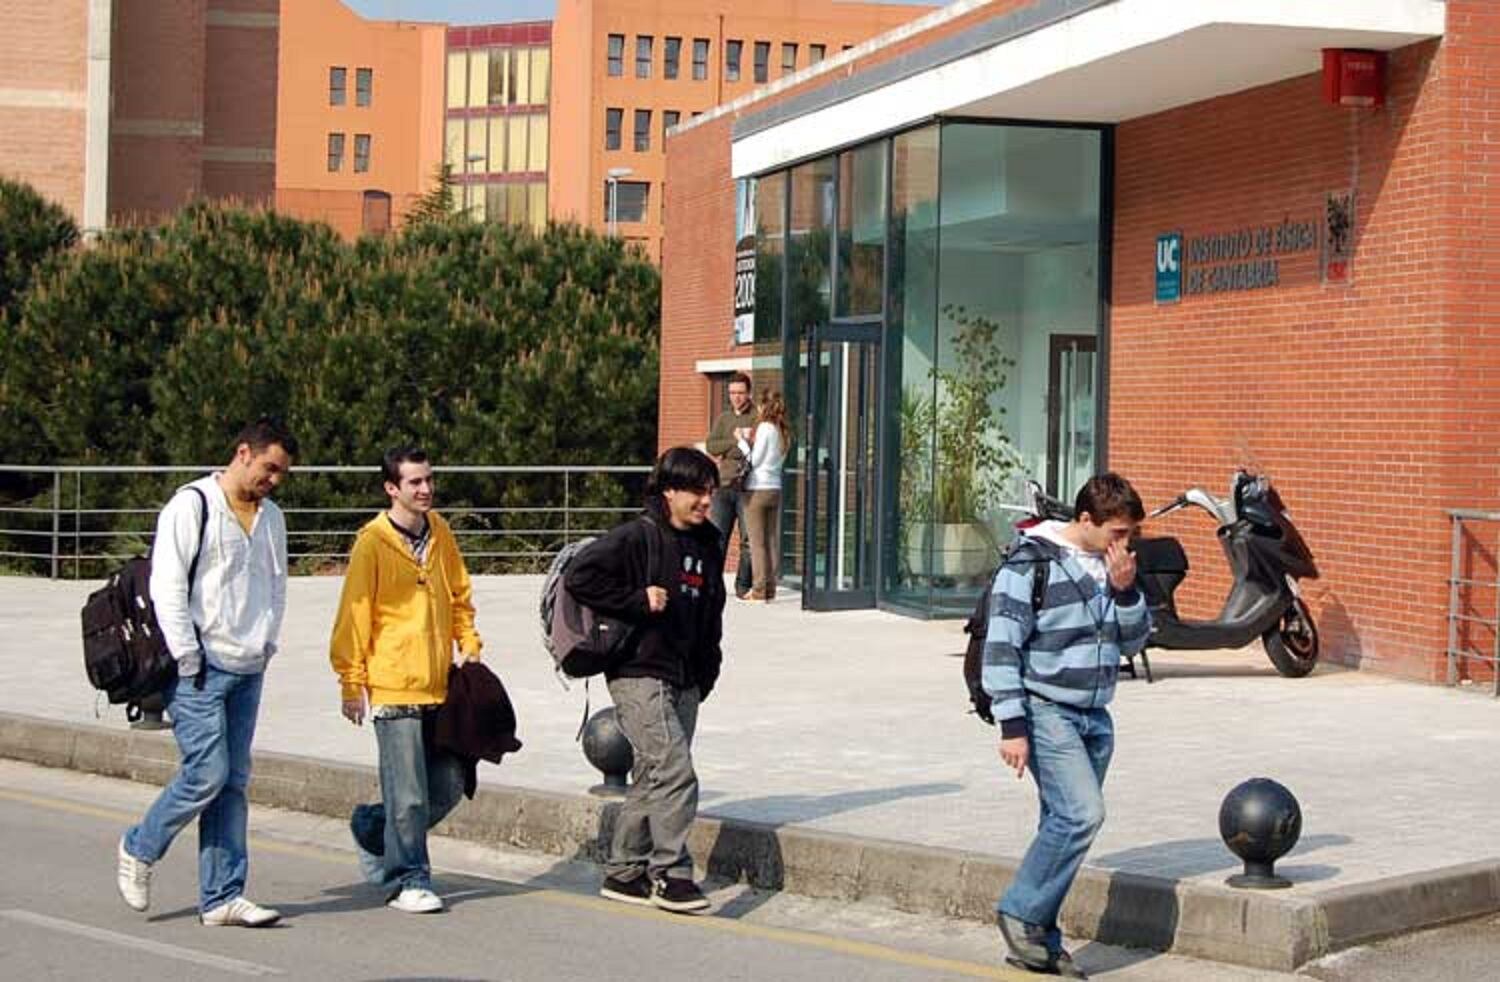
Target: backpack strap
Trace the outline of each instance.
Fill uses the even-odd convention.
[[[1038,615],[1045,607],[1047,589],[1049,584],[1052,557],[1048,549],[1031,536],[1020,535],[1012,543],[1002,563],[1002,568],[1014,562],[1030,565],[1032,582],[1031,603],[1033,615]],[[1031,553],[1030,557],[1022,557],[1025,552]]]
[[[198,538],[193,557],[188,568],[187,581],[188,598],[190,603],[197,568],[204,544],[209,507],[206,497],[202,490],[194,486],[189,485],[188,489],[199,498],[200,506]],[[194,680],[194,688],[202,690],[206,683],[207,661],[205,651],[203,661]],[[201,632],[194,622],[194,633],[202,650]]]

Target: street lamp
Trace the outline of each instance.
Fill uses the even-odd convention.
[[[606,173],[606,180],[608,187],[608,235],[612,238],[617,235],[618,211],[618,183],[621,178],[633,175],[633,169],[629,167],[612,167]]]
[[[487,160],[487,155],[483,153],[471,153],[466,155],[465,160],[464,172],[466,177],[472,174],[472,165],[479,162]],[[468,213],[472,211],[474,206],[466,202],[462,210],[467,217]],[[472,185],[466,181],[465,186],[465,195],[466,199],[471,192]]]

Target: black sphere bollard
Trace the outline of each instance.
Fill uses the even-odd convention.
[[[1300,837],[1302,817],[1299,803],[1288,789],[1276,781],[1265,778],[1252,778],[1232,789],[1224,799],[1219,815],[1220,834],[1229,849],[1244,861],[1244,872],[1229,877],[1226,882],[1233,887],[1252,889],[1276,889],[1290,887],[1292,882],[1274,873],[1274,862],[1292,849]]]
[[[135,703],[126,703],[126,716],[130,729],[145,730],[171,729],[172,725],[171,721],[164,718],[165,705],[163,697],[158,693],[153,693]]]
[[[623,797],[627,790],[627,778],[633,766],[633,749],[619,726],[615,708],[610,706],[590,716],[583,729],[581,737],[585,758],[604,775],[604,782],[589,789],[590,793],[604,797]]]

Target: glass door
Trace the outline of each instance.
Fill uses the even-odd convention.
[[[1097,341],[1095,335],[1053,334],[1051,338],[1049,359],[1047,490],[1061,500],[1071,503],[1079,488],[1092,476],[1096,457],[1094,444],[1096,393],[1096,355]]]
[[[836,324],[814,330],[806,345],[806,401],[808,445],[802,455],[803,589],[803,608],[817,610],[847,609],[874,606],[878,550],[877,489],[880,353],[878,324]]]

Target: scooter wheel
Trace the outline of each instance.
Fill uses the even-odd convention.
[[[1262,641],[1268,656],[1280,675],[1290,678],[1299,678],[1308,675],[1316,665],[1320,649],[1319,637],[1316,626],[1304,602],[1298,597],[1284,613],[1278,626],[1264,633]]]

